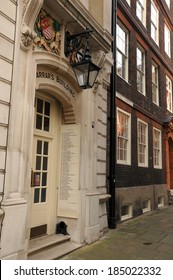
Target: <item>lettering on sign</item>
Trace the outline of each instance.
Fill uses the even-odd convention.
[[[58,211],[58,215],[66,216],[71,217],[76,217],[77,213],[78,205],[78,201],[79,179],[79,171],[80,149],[80,129],[79,125],[62,125],[62,134],[61,139],[62,143],[61,152],[61,164],[60,183],[59,196]]]
[[[48,72],[40,71],[36,73],[36,77],[38,78],[42,78],[49,79],[56,82],[57,83],[67,90],[73,98],[75,97],[75,93],[73,89],[71,87],[67,82],[57,75],[53,75],[55,74]]]

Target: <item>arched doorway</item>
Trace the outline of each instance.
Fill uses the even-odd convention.
[[[35,101],[34,112],[34,129],[33,138],[32,161],[32,186],[31,190],[30,231],[30,237],[33,238],[46,234],[50,235],[55,233],[56,225],[58,221],[59,213],[59,205],[64,209],[59,202],[61,185],[62,179],[62,175],[69,178],[70,175],[65,176],[63,172],[69,173],[69,169],[64,170],[62,167],[62,157],[65,151],[62,147],[63,136],[64,129],[72,125],[76,126],[76,104],[78,104],[78,93],[72,83],[70,78],[67,74],[55,72],[49,67],[37,64],[36,71],[35,96],[33,96]],[[42,57],[46,56],[47,62],[49,57],[53,56],[50,54],[41,53]],[[79,177],[77,169],[75,169],[75,175]],[[68,133],[66,130],[66,136]]]

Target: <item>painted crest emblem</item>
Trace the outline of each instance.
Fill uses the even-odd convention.
[[[50,41],[54,39],[55,33],[53,26],[53,22],[51,18],[49,17],[47,17],[41,20],[41,26],[43,34],[45,38],[46,39]]]
[[[34,40],[34,46],[40,49],[43,49],[49,52],[52,52],[59,55],[60,53],[61,40],[60,27],[61,26],[59,22],[51,17],[45,10],[41,9],[41,10],[35,23],[35,31],[37,34],[36,38]]]

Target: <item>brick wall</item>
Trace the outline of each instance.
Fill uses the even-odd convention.
[[[117,92],[134,104],[131,106],[118,99],[116,106],[131,114],[131,152],[131,166],[116,164],[116,188],[158,184],[165,184],[165,154],[163,151],[162,160],[163,169],[157,169],[153,168],[153,127],[160,129],[163,133],[163,122],[164,118],[167,113],[166,102],[166,75],[173,76],[173,60],[164,52],[164,27],[166,12],[168,16],[167,21],[169,24],[173,18],[172,0],[170,11],[166,6],[165,1],[160,1],[160,6],[156,0],[156,5],[159,10],[159,47],[150,37],[151,14],[150,7],[152,1],[147,1],[147,12],[146,27],[136,18],[136,1],[131,1],[131,6],[124,4],[124,1],[118,1],[118,17],[124,25],[129,31],[129,81],[127,82],[117,75]],[[137,160],[137,117],[145,121],[148,125],[148,167],[144,168],[138,167]],[[146,93],[146,97],[137,91],[136,74],[136,49],[138,41],[145,50]],[[152,80],[151,71],[152,59],[156,62],[159,68],[159,107],[152,102]],[[164,152],[164,139],[162,139],[162,146]]]

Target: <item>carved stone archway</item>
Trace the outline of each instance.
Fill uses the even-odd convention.
[[[33,30],[34,30],[34,25],[39,12],[43,4],[44,0],[23,0],[23,5],[24,5],[22,22],[21,29],[21,45],[22,47],[25,51],[29,50],[29,49],[36,34],[35,33]]]

